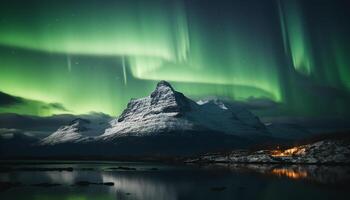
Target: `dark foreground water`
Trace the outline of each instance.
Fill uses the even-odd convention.
[[[49,164],[32,164],[26,163],[18,164],[7,164],[1,163],[0,181],[2,185],[0,193],[0,199],[5,200],[102,200],[146,199],[151,200],[199,199],[203,200],[236,199],[261,199],[272,200],[289,199],[293,200],[300,199],[349,199],[350,189],[349,191],[350,170],[347,166],[305,166],[291,165],[287,166],[273,165],[212,165],[206,166],[184,165],[172,165],[148,163],[105,162],[101,163],[86,162],[82,163],[74,162],[61,163],[57,162]]]

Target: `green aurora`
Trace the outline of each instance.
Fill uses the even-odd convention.
[[[128,0],[99,1],[95,0],[55,1],[51,0],[5,1],[0,9],[0,91],[6,94],[26,99],[28,103],[0,106],[0,111],[43,116],[66,113],[79,114],[91,112],[102,112],[112,115],[120,114],[130,99],[149,95],[158,80],[169,80],[176,89],[193,98],[197,99],[208,96],[228,97],[233,100],[244,101],[248,99],[269,99],[283,106],[283,113],[299,115],[318,115],[322,114],[347,115],[350,86],[349,39],[349,15],[344,1],[318,1],[314,0],[306,2],[300,0],[228,1]],[[327,104],[332,104],[335,109],[327,108]],[[63,105],[60,107],[47,105]]]

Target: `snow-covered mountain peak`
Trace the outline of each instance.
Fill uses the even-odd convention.
[[[216,97],[214,98],[209,98],[197,101],[197,104],[200,105],[202,109],[207,110],[214,110],[215,113],[221,112],[222,113],[230,113],[229,116],[251,127],[262,130],[266,128],[264,124],[260,121],[260,119],[247,109],[241,105],[238,104],[233,101],[226,100],[217,98]],[[225,114],[221,114],[222,117]]]
[[[81,118],[77,118],[73,120],[67,125],[63,126],[62,126],[55,132],[47,137],[41,140],[40,144],[45,145],[51,145],[69,142],[79,142],[85,140],[86,140],[90,137],[94,137],[102,134],[104,131],[109,125],[109,124],[100,120],[101,121],[93,121],[93,122],[89,120]]]
[[[136,121],[143,119],[150,115],[155,115],[163,113],[163,114],[167,113],[172,116],[182,114],[198,106],[195,102],[191,100],[186,97],[181,93],[174,90],[172,86],[166,81],[160,81],[157,85],[155,90],[151,94],[150,96],[138,99],[131,99],[127,106],[127,107],[119,117],[117,121],[121,122],[125,120]]]
[[[90,124],[91,122],[89,120],[81,118],[77,118],[73,120],[69,123],[69,125],[78,124],[82,125],[85,124]]]
[[[91,122],[89,120],[80,118],[78,118],[73,120],[68,124],[69,125],[63,128],[70,129],[75,129],[76,131],[80,131],[80,132],[89,130],[88,129],[88,127]]]
[[[191,104],[196,104],[186,97],[181,93],[174,90],[172,86],[168,82],[164,81],[160,81],[157,85],[155,90],[152,92],[150,96],[151,100],[151,107],[162,107],[161,113],[162,112],[176,112],[189,111],[191,108]]]
[[[182,93],[175,91],[173,87],[166,81],[160,81],[151,95],[143,98],[130,100],[127,107],[119,117],[111,122],[111,128],[106,130],[102,137],[109,136],[115,137],[124,136],[143,136],[174,131],[182,129],[192,129],[192,124],[185,120],[180,118],[182,116],[187,112],[189,112],[199,106],[193,101],[184,96]]]
[[[213,99],[209,100],[201,100],[197,101],[197,104],[201,105],[208,104],[213,104],[219,107],[224,110],[228,110],[228,109],[223,101],[222,101],[218,99]]]
[[[162,91],[160,90],[170,90],[174,92],[175,91],[173,87],[172,87],[170,83],[164,80],[162,80],[158,82],[156,86],[156,88],[154,92],[158,91],[158,90]]]

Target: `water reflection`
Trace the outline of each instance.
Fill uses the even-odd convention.
[[[124,199],[131,195],[133,199],[141,199],[148,200],[161,199],[176,200],[177,198],[175,188],[168,184],[167,182],[158,180],[156,179],[148,178],[142,175],[134,175],[129,173],[123,174],[118,174],[110,172],[105,172],[101,174],[103,182],[114,182],[115,186],[110,188],[110,192],[114,193],[115,192],[117,199]]]
[[[307,171],[303,170],[297,170],[285,168],[276,168],[272,170],[272,174],[279,176],[285,176],[289,178],[296,179],[306,178],[308,174],[307,175]]]
[[[291,165],[257,164],[220,164],[224,167],[232,170],[240,172],[244,171],[257,172],[262,174],[288,178],[291,179],[299,179],[312,181],[324,184],[345,184],[350,183],[350,166],[338,166],[316,165]]]
[[[73,166],[74,170],[70,171],[24,171],[16,170],[0,173],[0,181],[20,182],[21,186],[16,187],[0,192],[0,199],[53,200],[57,199],[64,200],[119,200],[130,199],[157,200],[200,199],[204,200],[219,199],[280,199],[286,191],[294,194],[296,199],[305,199],[305,193],[309,194],[312,199],[346,199],[347,189],[333,190],[329,187],[323,188],[313,183],[338,184],[348,184],[350,179],[349,166],[343,166],[289,165],[285,166],[281,165],[231,164],[196,166],[198,165],[174,166],[144,164],[142,165],[119,163],[112,166],[110,165],[88,166],[84,164]],[[91,184],[83,186],[76,185],[80,181],[99,183],[113,182],[115,185]],[[39,183],[60,184],[54,187],[44,187],[32,186]],[[119,170],[120,165],[136,168],[136,170]],[[93,167],[93,170],[82,170],[83,167]],[[106,170],[113,167],[118,170]],[[50,167],[58,167],[56,163]],[[158,170],[148,170],[154,167]],[[223,188],[219,190],[214,188]]]
[[[76,180],[78,175],[77,172],[69,172],[64,171],[60,172],[45,172],[46,176],[50,179],[50,182],[52,182],[64,184],[72,184]]]

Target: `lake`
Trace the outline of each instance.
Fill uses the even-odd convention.
[[[0,181],[2,185],[0,193],[0,199],[5,200],[59,200],[130,200],[134,199],[155,200],[165,200],[224,199],[264,199],[269,200],[292,199],[348,199],[349,194],[350,172],[349,166],[279,165],[224,165],[187,165],[135,162],[66,162],[59,161],[47,163],[31,162],[1,163]]]

